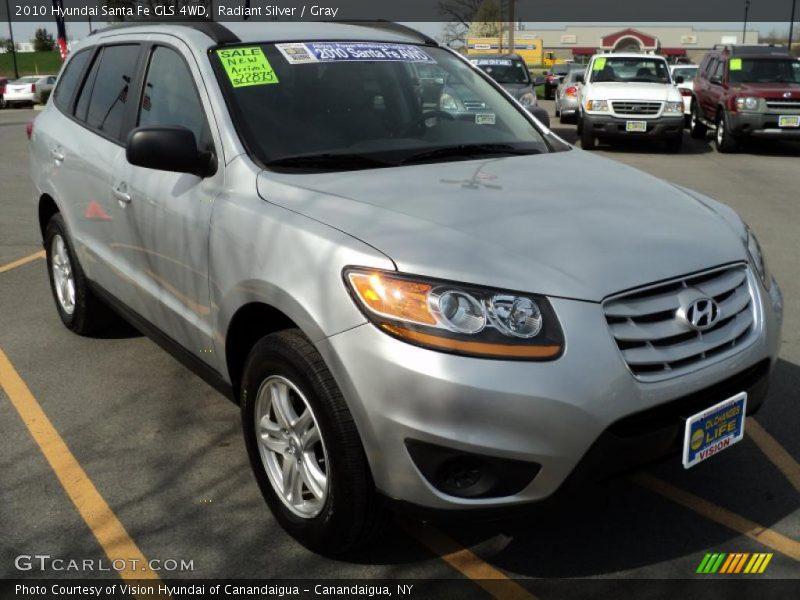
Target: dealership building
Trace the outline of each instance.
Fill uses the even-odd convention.
[[[635,28],[615,26],[569,26],[559,29],[530,29],[530,23],[527,30],[515,33],[517,38],[541,39],[544,52],[553,52],[556,58],[581,61],[598,52],[639,52],[658,53],[671,58],[684,57],[693,62],[697,61],[716,44],[759,43],[759,34],[757,30],[747,30],[744,40],[742,30],[716,30],[696,29],[690,26],[644,26]]]

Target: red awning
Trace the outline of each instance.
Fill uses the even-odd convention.
[[[660,53],[666,56],[686,56],[686,49],[682,48],[661,48]]]
[[[574,47],[571,49],[574,56],[581,56],[592,55],[596,53],[596,48],[590,47]]]

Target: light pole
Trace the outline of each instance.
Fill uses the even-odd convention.
[[[792,49],[793,29],[793,25],[795,18],[795,8],[796,0],[792,0],[792,6],[790,19],[790,23],[788,43],[788,47],[790,55],[792,55]]]
[[[744,45],[746,38],[746,30],[748,17],[748,13],[750,5],[750,0],[745,0],[744,7],[744,16],[743,33],[742,42]]]
[[[8,16],[9,22],[9,30],[11,46],[11,50],[15,79],[19,79],[19,75],[17,61],[15,44],[14,40],[12,22],[11,18],[11,14],[8,0],[5,0],[6,7],[6,11]]]

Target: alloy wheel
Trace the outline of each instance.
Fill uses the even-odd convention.
[[[75,309],[75,281],[71,263],[64,239],[61,235],[54,235],[51,245],[51,260],[53,280],[57,298],[61,308],[67,315],[72,315]]]
[[[275,493],[292,513],[300,517],[309,519],[318,515],[324,507],[329,493],[329,483],[327,454],[321,433],[310,405],[301,390],[285,377],[274,375],[264,380],[258,391],[255,406],[255,429],[262,463]]]

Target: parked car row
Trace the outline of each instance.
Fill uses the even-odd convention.
[[[11,107],[17,107],[27,105],[31,106],[37,103],[42,103],[43,92],[50,92],[53,88],[57,79],[55,75],[35,75],[31,76],[24,76],[10,82],[8,79],[0,78],[0,108]]]
[[[705,56],[700,65],[687,64],[671,65],[661,56],[637,53],[608,53],[593,56],[585,70],[569,72],[557,88],[555,94],[555,111],[562,123],[575,119],[583,149],[592,149],[597,140],[608,141],[623,138],[649,138],[663,141],[668,151],[679,152],[682,148],[684,128],[688,127],[693,138],[704,139],[708,131],[713,131],[716,147],[721,152],[733,152],[747,137],[780,140],[800,140],[800,60],[791,56],[786,48],[772,45],[739,46],[720,45]]]

